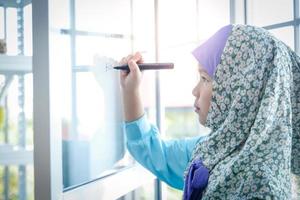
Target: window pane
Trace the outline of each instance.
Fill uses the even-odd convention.
[[[123,117],[120,86],[119,79],[119,71],[111,69],[106,70],[107,65],[111,65],[104,57],[108,57],[118,62],[121,58],[126,56],[134,51],[144,51],[144,61],[154,62],[153,54],[149,53],[154,50],[154,39],[153,34],[149,29],[153,29],[153,9],[146,8],[153,6],[153,1],[121,1],[117,0],[111,1],[88,1],[78,0],[76,3],[76,20],[77,30],[91,31],[94,33],[89,33],[77,35],[75,39],[75,55],[72,55],[71,49],[72,39],[63,38],[64,43],[57,41],[64,50],[61,56],[70,61],[72,56],[74,56],[76,66],[72,66],[72,73],[68,77],[70,85],[64,87],[65,103],[63,125],[63,184],[65,189],[103,176],[113,169],[117,169],[124,160],[125,149],[125,141],[123,129]],[[154,85],[154,74],[146,72],[143,77],[143,98],[148,117],[153,123],[155,94]],[[71,69],[70,62],[65,64],[67,69]],[[130,21],[131,15],[135,16],[134,20]],[[129,37],[132,30],[133,38]],[[131,7],[135,10],[130,11]],[[129,2],[133,3],[132,7]],[[97,61],[95,64],[95,56]]]
[[[130,23],[130,0],[112,0],[108,1],[90,0],[76,0],[76,28],[79,30],[107,33],[130,34],[131,30]]]
[[[291,180],[292,184],[292,199],[295,200],[300,198],[300,177],[296,175],[293,175],[292,173],[292,182]]]
[[[197,10],[196,1],[177,1],[176,11],[170,13],[168,7],[173,2],[166,3],[165,7],[160,8],[160,12],[169,14],[161,14],[162,21],[160,30],[163,34],[160,45],[162,48],[160,54],[160,58],[162,61],[175,63],[174,70],[162,71],[160,74],[162,103],[165,107],[165,126],[163,127],[166,135],[166,139],[181,138],[198,135],[206,134],[205,128],[199,124],[197,115],[193,110],[193,106],[195,98],[192,94],[192,90],[198,81],[197,60],[192,56],[191,52],[196,46],[207,38],[223,25],[229,24],[229,6],[228,1],[209,1],[199,0],[198,11]],[[182,192],[167,186],[167,200],[182,199]],[[169,29],[169,21],[177,18],[174,28]],[[185,9],[180,9],[182,7]]]
[[[206,134],[207,130],[199,124],[197,115],[193,110],[193,106],[195,98],[192,94],[192,90],[197,83],[198,79],[197,63],[196,59],[192,56],[191,51],[195,48],[218,29],[229,23],[229,0],[219,1],[203,1],[199,0],[198,23],[192,24],[194,23],[195,18],[197,23],[197,9],[195,12],[196,2],[194,1],[179,1],[177,6],[179,9],[182,5],[185,9],[182,10],[178,9],[177,11],[167,15],[161,15],[161,18],[171,19],[181,13],[178,17],[185,16],[181,21],[178,21],[177,28],[182,26],[180,24],[190,24],[190,28],[186,32],[192,32],[197,31],[197,24],[199,27],[199,36],[191,34],[178,34],[176,38],[170,37],[168,41],[169,45],[167,47],[163,46],[161,51],[160,58],[162,61],[175,63],[174,69],[170,71],[161,71],[161,85],[162,89],[161,94],[163,104],[166,108],[165,113],[165,129],[167,138],[180,138],[202,134]],[[159,11],[162,13],[170,12],[168,6],[162,6]],[[161,30],[166,35],[172,35],[173,33],[167,28]],[[160,24],[163,26],[168,27],[168,24]],[[182,44],[177,44],[179,40]],[[163,22],[169,20],[162,20]],[[159,41],[162,43],[165,41]]]
[[[198,23],[199,21],[198,26],[199,38],[201,41],[209,37],[210,36],[221,27],[230,23],[229,0],[199,0]]]
[[[292,48],[290,49],[294,49],[294,29],[291,25],[290,27],[286,27],[277,29],[270,30],[270,32],[274,34],[275,36],[276,37],[281,40],[290,47]]]
[[[133,12],[132,10],[133,18],[133,32],[134,36],[133,41],[133,49],[137,51],[141,51],[143,52],[143,56],[146,56],[144,60],[151,60],[151,58],[153,62],[154,56],[154,51],[155,47],[154,36],[155,31],[154,30],[154,1],[152,0],[132,0],[133,2]]]
[[[185,107],[192,106],[194,102],[193,101],[194,99],[192,93],[193,86],[196,84],[198,75],[197,68],[196,69],[197,64],[194,58],[191,54],[193,48],[192,44],[184,47],[169,49],[161,54],[162,59],[167,62],[174,62],[175,64],[174,69],[169,71],[161,71],[162,77],[161,79],[163,92],[162,97],[164,97],[164,104],[168,107]]]
[[[11,165],[9,166],[0,166],[0,199],[6,200],[5,198],[9,199],[10,200],[14,200],[21,199],[18,184],[20,179],[19,176],[18,166]],[[33,166],[31,165],[26,167],[26,175],[25,179],[26,187],[26,195],[22,196],[24,199],[29,200],[34,200],[34,192],[33,183],[34,179],[33,172]],[[5,183],[5,180],[7,180],[7,183]]]
[[[2,7],[0,7],[0,39],[3,39],[5,34],[4,33],[4,8]]]
[[[199,125],[197,122],[196,114],[194,112],[192,107],[167,107],[166,110],[166,116],[165,120],[166,126],[166,133],[172,133],[168,135],[168,138],[182,138],[189,137],[201,134],[200,132],[199,134]]]
[[[145,200],[155,200],[155,188],[154,181],[150,181],[149,183],[142,186],[137,189],[131,194],[132,196],[132,198],[130,199]]]
[[[66,66],[68,70],[72,68],[72,72],[69,78],[70,86],[65,88],[66,94],[65,103],[66,107],[63,122],[63,184],[65,189],[100,177],[104,175],[106,170],[112,169],[118,161],[122,159],[124,154],[124,139],[122,126],[123,118],[122,119],[121,98],[119,88],[119,75],[116,71],[110,70],[106,71],[106,63],[98,66],[94,66],[94,57],[106,56],[118,61],[123,56],[127,55],[131,50],[131,40],[127,37],[122,37],[124,33],[129,34],[130,26],[130,6],[129,1],[99,1],[91,0],[87,1],[80,0],[76,1],[76,26],[77,30],[91,31],[102,33],[97,35],[92,36],[88,34],[83,36],[78,35],[75,39],[75,55],[72,55],[70,47],[66,43],[66,48],[65,57],[71,60],[72,56],[75,60],[75,66]],[[116,38],[110,37],[112,33],[117,34],[122,36]],[[84,66],[83,71],[77,70],[76,66]],[[98,58],[99,63],[104,60]],[[86,65],[92,67],[87,69]],[[118,15],[112,14],[117,12]],[[96,70],[92,68],[98,67]]]
[[[142,55],[145,62],[155,62],[155,57],[154,24],[154,0],[133,0],[133,41],[132,46],[133,52],[138,51],[142,52]],[[155,124],[156,112],[155,103],[156,99],[155,94],[155,71],[145,71],[143,77],[141,94],[146,113],[148,118],[151,122]]]
[[[30,4],[24,8],[24,55],[32,56],[32,5]]]
[[[50,8],[48,9],[54,10],[55,15],[51,15],[50,26],[51,24],[52,29],[68,29],[70,25],[70,5],[73,0],[51,0],[51,3],[49,3]]]
[[[10,8],[8,8],[7,11],[7,54],[12,55],[16,55],[18,54],[17,43],[17,13],[16,9]]]
[[[253,25],[260,26],[264,26],[283,22],[288,21],[293,19],[293,0],[251,0],[246,2],[248,2],[248,17],[248,23]]]
[[[106,38],[100,37],[82,36],[78,36],[76,40],[76,65],[92,65],[94,61],[94,56],[98,55],[101,56],[106,56],[112,58],[116,58],[117,60],[130,53],[131,49],[131,41],[127,39]]]
[[[183,195],[183,191],[176,189],[171,187],[166,184],[163,185],[166,185],[167,189],[167,200],[175,200],[182,199]]]
[[[196,5],[196,1],[189,0],[184,2],[183,0],[175,1],[169,0],[159,1],[159,19],[160,43],[160,47],[165,48],[170,46],[179,45],[189,42],[195,41],[197,37],[197,29],[196,22],[197,24],[196,16],[197,10]],[[172,5],[172,9],[170,9],[170,5]]]

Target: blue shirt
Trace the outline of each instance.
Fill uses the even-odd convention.
[[[129,151],[134,158],[143,166],[149,170],[161,180],[165,182],[169,185],[175,188],[182,190],[184,184],[183,175],[189,161],[191,157],[192,152],[197,142],[203,139],[206,136],[200,136],[189,138],[182,139],[162,140],[160,136],[158,128],[152,124],[149,123],[145,114],[138,119],[134,121],[124,123],[125,127],[126,138],[127,138],[126,144]]]

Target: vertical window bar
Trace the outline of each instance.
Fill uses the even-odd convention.
[[[25,93],[24,92],[24,83],[25,83],[24,79],[24,75],[19,75],[19,79],[18,84],[19,85],[18,90],[18,102],[20,110],[19,113],[18,120],[19,140],[19,145],[20,149],[25,149],[26,143],[25,139],[26,137],[26,122],[24,108]],[[26,198],[26,166],[24,165],[20,165],[19,168],[19,199],[21,200],[25,200]]]
[[[19,94],[18,99],[19,108],[20,108],[18,119],[19,145],[20,148],[23,149],[25,148],[26,128],[26,122],[24,110],[24,75],[19,75],[19,80],[18,85],[19,83],[18,94]],[[24,4],[23,0],[18,0],[16,1],[17,5],[17,37],[18,55],[24,55],[24,10],[23,6]],[[25,200],[26,198],[26,166],[24,165],[20,165],[19,168],[19,199],[21,200]]]
[[[248,24],[248,11],[247,4],[247,0],[244,0],[244,24]]]
[[[131,53],[134,53],[134,23],[133,16],[134,18],[133,14],[134,16],[133,11],[133,0],[130,0],[130,33],[131,31],[130,37],[131,49]]]
[[[299,24],[297,23],[296,22],[300,15],[299,10],[300,9],[299,6],[299,0],[294,0],[293,2],[294,18],[294,46],[295,52],[300,53],[299,44],[300,46],[299,42],[300,42],[299,36],[300,38],[299,33],[300,33],[299,30]]]
[[[9,190],[10,192],[9,183],[9,178],[10,180],[9,173],[9,168],[10,167],[6,166],[4,168],[4,174],[3,178],[4,184],[4,188],[3,192],[4,196],[4,200],[8,200],[9,198]],[[5,115],[4,128],[3,126],[4,132],[4,143],[7,144],[9,143],[8,132],[8,116],[9,112],[8,107],[7,97],[5,97],[4,105]],[[4,20],[3,18],[4,26],[4,40],[7,41],[7,9],[4,5],[3,10],[4,8]],[[5,81],[7,81],[7,77],[6,76]]]
[[[77,137],[78,133],[77,128],[78,121],[77,114],[77,97],[76,99],[77,93],[76,75],[76,71],[73,70],[73,67],[76,66],[76,13],[75,0],[70,0],[70,38],[71,54],[72,82],[72,90],[71,88],[72,94],[72,114],[71,137]]]
[[[162,112],[161,98],[160,93],[160,74],[158,70],[156,73],[155,71],[155,78],[156,106],[156,122],[157,126],[161,133]],[[159,0],[154,0],[154,26],[155,36],[155,59],[157,63],[160,59],[159,58],[159,11]],[[158,180],[160,179],[156,179],[154,185],[155,183],[155,200],[161,200],[162,198],[162,186],[160,181]]]
[[[9,143],[8,132],[8,121],[9,115],[8,104],[7,97],[5,97],[4,104],[5,115],[3,131],[4,131],[4,143],[7,144]],[[4,168],[4,192],[4,200],[9,200],[9,189],[10,191],[9,184],[9,178],[10,180],[9,173],[9,168],[10,167],[6,166]],[[9,81],[7,79],[7,77],[5,81]]]
[[[235,0],[230,0],[229,5],[230,3],[229,7],[230,5],[230,10],[229,8],[230,14],[230,24],[234,24],[235,22],[236,15],[235,17],[236,14],[234,13],[236,13],[235,8],[236,10],[235,5]]]
[[[199,0],[196,0],[196,24],[197,38],[196,38],[198,42],[200,39],[200,35],[199,20]]]
[[[4,7],[4,36],[5,42],[7,39],[7,9],[8,8]]]

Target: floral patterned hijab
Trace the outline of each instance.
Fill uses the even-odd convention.
[[[208,183],[199,199],[221,199],[291,199],[291,174],[300,176],[300,57],[294,53],[291,49],[264,29],[246,25],[234,25],[224,48],[221,58],[214,75],[212,100],[207,120],[207,125],[212,130],[206,139],[198,143],[193,151],[192,158],[185,173],[186,177],[192,164],[195,160],[200,160],[209,172]]]

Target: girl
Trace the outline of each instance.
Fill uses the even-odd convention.
[[[123,97],[125,121],[124,125],[127,138],[127,146],[129,151],[137,161],[152,172],[161,180],[178,189],[184,189],[183,199],[291,199],[291,174],[300,176],[300,58],[287,46],[264,29],[246,25],[228,25],[219,30],[206,42],[194,50],[193,54],[199,63],[200,81],[192,91],[195,98],[195,110],[199,117],[199,122],[204,125],[210,127],[211,131],[208,136],[166,141],[161,139],[157,128],[148,122],[144,112],[139,90],[142,74],[136,63],[143,62],[141,54],[137,53],[122,59],[121,64],[129,63],[130,72],[121,71],[120,75]]]

